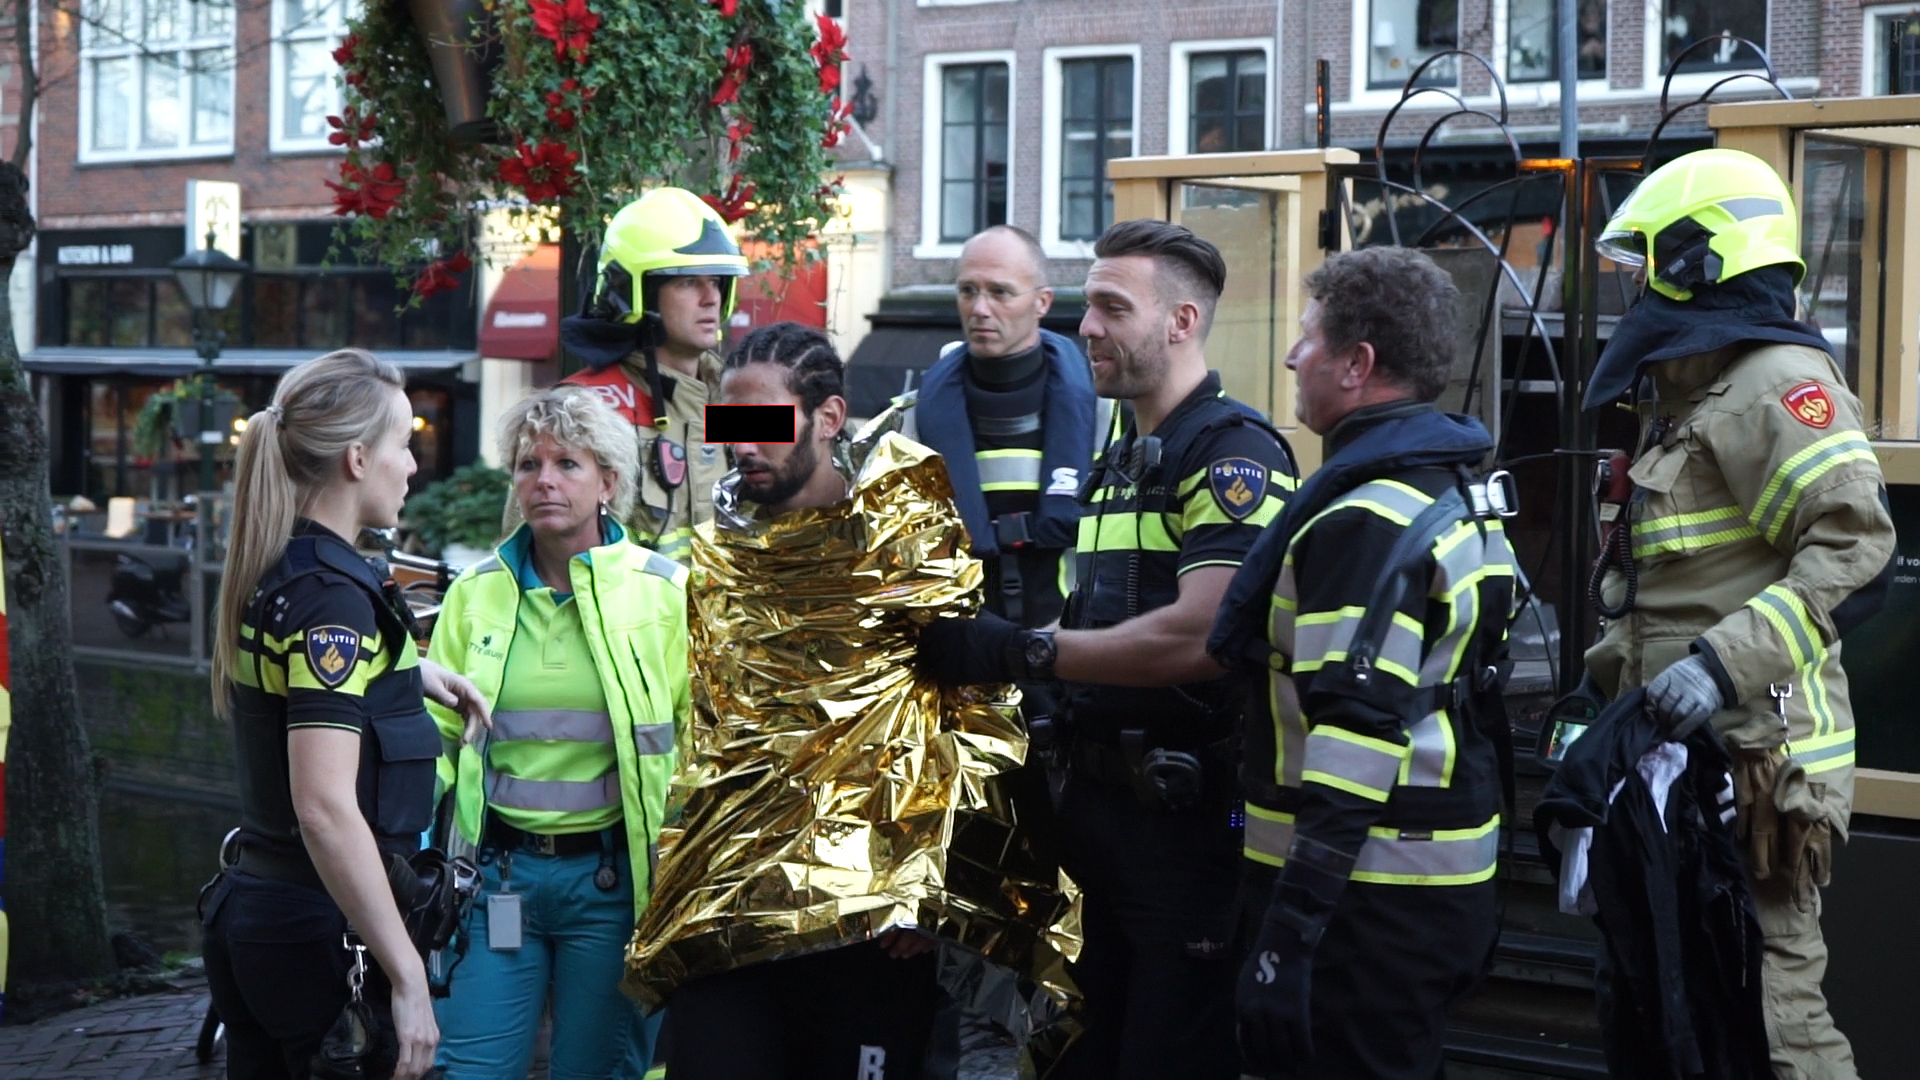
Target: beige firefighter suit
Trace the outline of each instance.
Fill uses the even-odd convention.
[[[1894,535],[1879,466],[1862,429],[1860,405],[1825,352],[1799,345],[1739,346],[1652,366],[1657,401],[1642,407],[1643,432],[1671,416],[1663,438],[1634,461],[1630,537],[1639,583],[1632,612],[1612,622],[1586,657],[1589,672],[1608,698],[1642,685],[1696,648],[1717,663],[1729,705],[1711,719],[1736,756],[1736,773],[1768,778],[1792,756],[1807,774],[1788,800],[1827,822],[1796,866],[1776,854],[1768,867],[1765,843],[1744,845],[1763,932],[1766,1017],[1775,1075],[1780,1078],[1856,1078],[1850,1045],[1831,1020],[1821,987],[1827,956],[1820,930],[1817,883],[1825,880],[1826,836],[1844,840],[1853,789],[1854,727],[1837,637],[1877,605],[1878,583],[1894,552]],[[1603,598],[1614,607],[1624,598],[1625,580],[1616,568],[1603,583]],[[1753,831],[1755,811],[1743,805],[1743,828]],[[1780,830],[1803,839],[1809,830]]]
[[[564,381],[589,387],[636,427],[640,446],[637,497],[627,525],[634,540],[682,563],[686,564],[693,527],[713,517],[713,485],[730,470],[723,446],[705,442],[706,405],[718,403],[722,358],[711,351],[701,355],[698,378],[687,376],[662,363],[660,373],[668,387],[666,412],[670,422],[664,433],[651,422],[652,411],[643,355],[638,352],[598,372],[582,371]],[[654,464],[661,438],[685,453],[685,479],[676,487],[668,488]]]

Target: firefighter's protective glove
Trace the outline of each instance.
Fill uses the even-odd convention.
[[[1313,1054],[1311,1034],[1311,975],[1314,953],[1355,864],[1355,856],[1303,836],[1296,836],[1276,886],[1273,899],[1239,979],[1236,995],[1239,1041],[1246,1073],[1263,1077],[1290,1076],[1305,1072]]]
[[[1682,742],[1725,705],[1723,694],[1704,660],[1695,654],[1673,664],[1657,675],[1647,687],[1647,701],[1654,718],[1666,728],[1669,740]]]
[[[983,611],[974,618],[936,619],[921,630],[915,666],[922,676],[947,687],[1008,683],[1025,677],[1025,664],[1019,661],[1031,631],[988,611]]]

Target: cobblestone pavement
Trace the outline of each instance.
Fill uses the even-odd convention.
[[[209,1000],[203,983],[190,988],[114,1000],[56,1015],[31,1025],[0,1026],[0,1080],[185,1080],[204,1077],[213,1080],[224,1075],[224,1053],[217,1051],[213,1063],[200,1065],[193,1050]]]

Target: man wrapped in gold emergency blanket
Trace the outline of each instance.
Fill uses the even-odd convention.
[[[891,433],[862,455],[849,502],[772,517],[741,506],[722,484],[715,519],[695,532],[689,592],[694,718],[686,729],[652,896],[628,951],[628,991],[653,1010],[689,979],[876,937],[892,927],[919,927],[944,940],[940,980],[950,991],[1022,1026],[1044,1024],[1073,992],[1063,965],[1079,951],[1078,891],[1055,866],[1037,859],[995,777],[1023,762],[1028,742],[1011,706],[984,691],[946,692],[914,676],[917,628],[938,615],[973,613],[982,603],[982,568],[971,556],[944,467],[931,450]],[[1017,1002],[1016,975],[1031,981],[1032,997]]]

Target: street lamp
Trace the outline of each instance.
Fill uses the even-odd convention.
[[[193,314],[193,338],[197,354],[202,360],[200,396],[200,437],[201,492],[214,490],[214,447],[227,439],[216,423],[214,365],[226,336],[216,323],[221,313],[228,308],[250,268],[248,264],[217,249],[215,232],[209,228],[204,249],[193,251],[169,264]]]

